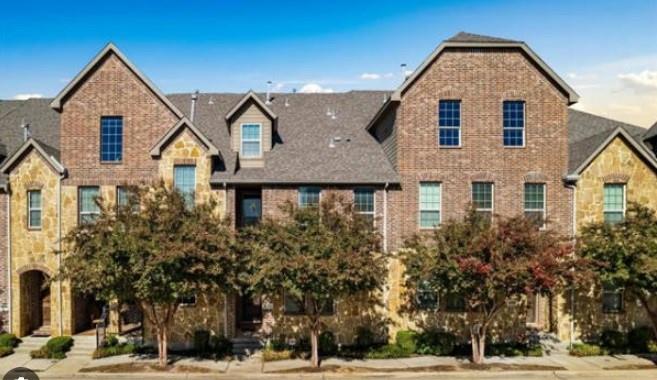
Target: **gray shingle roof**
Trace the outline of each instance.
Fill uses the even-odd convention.
[[[518,43],[522,41],[519,41],[496,37],[477,34],[465,32],[462,31],[447,39],[446,41],[451,42],[462,42],[481,43],[485,43],[489,42],[494,43]]]
[[[51,109],[49,105],[52,99],[29,99],[22,101],[0,101],[0,144],[4,145],[6,153],[3,158],[10,156],[23,145],[23,130],[21,126],[23,122],[29,125],[30,134],[52,155],[59,159],[59,133],[60,117],[59,113]]]
[[[278,117],[273,149],[269,152],[264,152],[264,168],[240,168],[236,153],[231,150],[228,126],[224,118],[228,111],[243,98],[244,94],[214,93],[200,94],[196,106],[194,122],[220,150],[225,160],[225,170],[216,170],[212,177],[212,182],[250,183],[375,183],[398,182],[399,178],[387,159],[381,147],[365,129],[368,123],[383,104],[384,97],[391,93],[383,91],[352,91],[344,93],[320,94],[273,94],[272,103],[268,106]],[[167,96],[179,109],[188,114],[191,106],[191,94],[176,94]],[[333,137],[340,137],[341,141],[334,143],[335,147],[329,147],[330,142]],[[335,112],[335,119],[326,114],[329,109]],[[263,100],[264,94],[256,94]]]
[[[588,113],[572,109],[570,109],[568,122],[569,132],[569,173],[572,173],[594,153],[598,148],[617,128],[622,128],[640,144],[647,149],[643,143],[643,137],[646,132],[645,128],[598,116]]]
[[[657,136],[657,122],[654,123],[647,131],[644,136],[645,139],[650,139],[656,136]]]

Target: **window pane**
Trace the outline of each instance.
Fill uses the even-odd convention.
[[[41,227],[41,210],[39,209],[37,210],[30,210],[29,213],[29,227],[36,228]]]
[[[261,135],[261,126],[258,124],[242,124],[242,145],[241,152],[243,157],[260,157],[261,143],[260,137]]]
[[[122,157],[123,127],[123,119],[119,116],[112,116],[110,117],[106,116],[101,118],[101,161],[121,161]]]
[[[304,309],[302,301],[286,293],[284,295],[284,310],[285,314],[302,314],[304,311]]]
[[[127,206],[128,204],[128,196],[127,189],[123,187],[117,187],[117,205],[120,207]]]
[[[465,311],[465,301],[464,297],[460,294],[456,293],[448,293],[446,297],[446,310],[452,312],[460,312]]]
[[[29,194],[29,208],[33,209],[34,208],[41,208],[41,191],[31,191],[27,194]]]
[[[80,206],[81,212],[94,213],[99,213],[99,207],[96,202],[96,199],[99,195],[99,189],[96,187],[85,187],[80,189]]]
[[[424,182],[420,184],[420,198],[419,202],[420,220],[420,228],[432,228],[440,224],[441,189],[440,183],[432,182]]]
[[[622,312],[623,308],[623,293],[622,289],[616,288],[612,286],[604,285],[602,293],[602,305],[604,313],[615,313]]]
[[[460,146],[460,121],[461,115],[460,108],[461,102],[458,100],[441,100],[439,103],[438,117],[439,123],[439,146]]]
[[[178,165],[174,167],[174,185],[177,190],[180,191],[183,196],[188,207],[192,207],[194,203],[195,185],[195,171],[196,167],[192,165]]]
[[[482,209],[485,210],[492,210],[493,206],[493,183],[478,183],[476,182],[472,184],[472,195],[473,207],[478,210]]]
[[[503,138],[504,146],[523,146],[524,142],[524,101],[503,101]]]
[[[374,191],[371,189],[358,189],[354,191],[354,206],[356,212],[369,213],[374,212]]]
[[[320,193],[321,189],[318,187],[299,187],[299,207],[303,207],[302,208],[311,206],[314,207],[318,207],[320,199]]]
[[[433,310],[438,309],[438,303],[439,301],[438,296],[438,292],[431,288],[427,282],[421,283],[416,291],[416,304],[420,310]]]

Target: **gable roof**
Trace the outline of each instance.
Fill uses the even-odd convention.
[[[416,69],[397,89],[392,95],[392,101],[399,101],[402,95],[412,83],[414,83],[419,77],[438,57],[445,49],[452,48],[517,48],[521,50],[555,83],[567,94],[569,104],[577,103],[579,95],[555,72],[523,41],[517,41],[462,32],[442,42]]]
[[[61,110],[64,100],[79,84],[83,80],[87,77],[108,54],[114,54],[157,96],[159,100],[163,102],[179,119],[183,114],[137,67],[113,44],[110,42],[69,82],[52,101],[50,105],[54,110]]]
[[[398,183],[400,178],[387,159],[382,147],[365,128],[367,124],[381,107],[384,95],[389,95],[390,91],[351,91],[343,93],[310,94],[306,93],[271,93],[271,104],[267,106],[277,115],[277,128],[272,136],[273,144],[271,151],[264,153],[264,167],[258,168],[240,167],[237,152],[233,151],[228,128],[229,122],[225,117],[245,95],[232,93],[200,93],[195,108],[194,124],[221,150],[223,162],[215,167],[211,179],[212,184],[235,183],[307,184],[373,184]],[[191,94],[176,94],[168,96],[179,108],[187,110]],[[265,94],[253,93],[260,101],[264,102]],[[327,114],[327,107],[335,111],[335,118]],[[331,138],[341,138],[331,146]]]
[[[58,174],[64,174],[65,169],[58,160],[59,153],[56,149],[45,144],[33,138],[29,138],[12,156],[8,158],[0,168],[0,172],[4,174],[9,174],[15,165],[19,163],[28,151],[35,149]]]
[[[652,166],[657,170],[657,161],[642,140],[646,130],[640,127],[591,114],[570,109],[568,123],[569,131],[569,175],[579,175],[606,147],[616,137],[622,137]]]
[[[151,156],[155,157],[160,156],[163,150],[174,136],[179,132],[187,128],[206,146],[209,155],[219,156],[219,149],[206,137],[204,133],[199,130],[187,117],[183,117],[178,123],[168,130],[166,134],[156,143],[150,151]]]
[[[273,120],[277,119],[277,115],[268,107],[266,103],[261,100],[252,90],[249,90],[245,96],[237,102],[237,104],[229,110],[225,116],[225,120],[230,120],[242,107],[247,101],[252,100]]]
[[[650,139],[656,136],[657,136],[657,122],[654,122],[656,123],[652,125],[645,134],[645,139]]]

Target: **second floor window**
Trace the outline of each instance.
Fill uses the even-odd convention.
[[[461,100],[440,100],[439,103],[438,117],[439,125],[439,146],[452,146],[456,147],[460,146],[461,124]]]
[[[120,162],[122,159],[123,131],[123,118],[120,116],[105,116],[101,118],[101,149],[100,153],[102,162]]]
[[[196,167],[193,165],[176,165],[174,168],[174,186],[182,195],[185,201],[185,204],[189,207],[194,206],[196,181],[195,172]]]
[[[478,213],[483,214],[489,221],[492,217],[493,211],[493,183],[485,182],[476,182],[472,184],[472,203],[474,208]]]
[[[241,156],[247,158],[256,158],[261,156],[261,124],[241,124]]]
[[[437,182],[420,182],[419,203],[419,214],[420,212],[419,220],[420,228],[425,229],[434,228],[441,223],[441,184]]]
[[[524,147],[525,107],[525,103],[522,101],[503,101],[503,142],[505,147]]]
[[[96,201],[99,196],[99,187],[79,187],[79,222],[82,224],[93,223],[100,214],[100,209]]]
[[[606,223],[613,224],[621,222],[624,220],[625,210],[625,184],[604,184],[604,204],[603,208],[604,216],[604,220]]]
[[[33,229],[40,229],[42,224],[42,205],[41,190],[32,190],[27,192],[28,198],[28,228]]]
[[[545,211],[546,207],[545,200],[545,184],[535,183],[526,183],[524,186],[524,213],[525,217],[535,222],[538,227],[543,227],[545,222]]]
[[[300,208],[311,207],[319,207],[320,199],[320,195],[321,189],[318,187],[312,187],[306,186],[299,188],[299,194],[298,203]]]
[[[438,292],[430,287],[428,283],[422,282],[416,290],[416,303],[419,310],[437,310],[439,307],[439,297]]]
[[[374,198],[374,189],[360,188],[362,189],[354,189],[354,209],[356,213],[366,218],[369,222],[373,224],[374,220],[375,213]]]

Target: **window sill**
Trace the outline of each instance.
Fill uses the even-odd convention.
[[[42,231],[42,227],[27,227],[27,230],[30,232],[37,232]]]
[[[525,145],[521,146],[504,146],[503,144],[503,148],[508,149],[523,149],[527,147]]]
[[[439,149],[460,149],[464,147],[462,145],[454,146],[443,145],[439,145]]]
[[[103,165],[119,165],[123,164],[123,161],[102,161],[101,159],[100,164]]]

